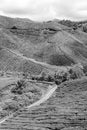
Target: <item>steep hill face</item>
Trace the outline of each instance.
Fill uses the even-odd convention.
[[[20,18],[15,19],[6,17],[0,16],[0,46],[1,48],[5,48],[5,54],[0,48],[0,53],[2,56],[0,59],[1,66],[3,67],[2,61],[1,58],[3,58],[3,62],[5,59],[12,59],[12,61],[11,63],[15,64],[13,61],[17,62],[15,61],[10,53],[10,57],[9,54],[10,52],[7,51],[8,49],[14,51],[15,51],[28,58],[31,58],[36,60],[37,61],[44,62],[51,65],[62,66],[69,66],[72,64],[78,63],[80,62],[86,64],[87,62],[87,38],[86,40],[87,34],[78,29],[77,30],[73,30],[73,29],[68,27],[61,24],[57,21],[52,21],[40,23],[38,22],[34,22],[30,20],[26,19],[18,19]],[[18,60],[20,61],[18,66],[20,66],[23,61],[22,61],[20,57]],[[5,55],[9,57],[6,58]],[[4,66],[6,66],[7,62],[6,63]]]

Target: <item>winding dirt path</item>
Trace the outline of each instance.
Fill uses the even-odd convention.
[[[36,60],[25,56],[21,53],[11,50],[7,48],[4,49],[6,49],[10,52],[19,57],[28,61],[30,61],[37,64],[47,67],[53,68],[57,68],[59,67],[55,65],[51,65],[49,64],[44,62],[36,61]]]
[[[43,103],[49,99],[55,91],[57,89],[57,85],[54,86],[54,87],[50,85],[48,89],[46,94],[42,96],[42,98],[38,101],[27,107],[28,109],[32,107],[37,106]]]
[[[28,109],[33,108],[31,107],[35,107],[43,103],[49,99],[55,91],[57,89],[57,85],[52,86],[54,85],[51,86],[50,84],[49,87],[45,95],[42,96],[40,100],[26,107]],[[16,112],[12,114],[5,118],[0,121],[0,124],[4,123],[5,121],[13,117],[16,113]]]

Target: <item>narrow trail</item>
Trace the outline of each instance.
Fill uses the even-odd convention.
[[[50,84],[49,87],[45,95],[42,96],[40,100],[24,108],[29,109],[35,107],[43,103],[49,99],[56,90],[57,89],[57,85],[51,86]],[[13,117],[14,117],[14,115],[19,111],[15,111],[17,112],[13,113],[10,115],[6,117],[0,121],[0,124],[4,123],[5,121]]]
[[[19,57],[28,61],[30,61],[37,64],[42,65],[46,67],[55,68],[55,67],[58,68],[56,65],[51,65],[47,63],[38,61],[34,60],[36,59],[29,58],[25,56],[23,56],[23,54],[16,52],[7,48],[4,49],[6,49],[10,52]]]

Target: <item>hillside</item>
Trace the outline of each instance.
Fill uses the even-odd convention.
[[[42,103],[33,107],[32,108],[34,102],[37,103],[39,99],[39,102],[41,98],[40,98],[42,93],[46,94],[48,91],[48,85],[40,84],[36,83],[36,84],[28,82],[26,86],[23,89],[24,94],[16,94],[14,95],[11,90],[15,87],[14,85],[12,86],[6,87],[4,91],[0,91],[2,92],[0,93],[4,95],[1,97],[1,101],[2,101],[3,99],[3,103],[0,101],[1,105],[0,107],[4,109],[1,110],[3,110],[0,116],[0,117],[4,120],[0,120],[0,129],[3,130],[9,130],[7,129],[16,130],[20,129],[27,130],[86,130],[87,126],[87,77],[80,79],[63,83],[56,88],[54,92],[49,99]],[[2,118],[4,117],[3,116],[7,117],[5,116],[9,113],[13,114],[12,113],[17,110],[18,110],[14,116],[10,116],[5,119]],[[23,107],[25,105],[31,105],[27,107]],[[20,108],[22,105],[22,109],[20,109]],[[32,99],[31,97],[32,95]]]
[[[41,73],[42,69],[43,71],[43,66],[38,64],[36,64],[31,61],[26,60],[19,57],[7,50],[2,48],[0,48],[0,70],[3,71],[1,70],[6,71],[21,72],[27,73],[25,72],[32,74],[37,74]]]
[[[43,23],[39,22],[34,22],[30,20],[26,19],[12,18],[1,16],[0,17],[0,48],[5,48],[5,53],[0,49],[1,58],[0,59],[0,69],[5,68],[7,68],[4,70],[9,70],[10,67],[12,69],[10,70],[23,71],[22,67],[26,63],[28,67],[26,70],[31,66],[31,62],[28,61],[27,63],[22,59],[17,57],[15,58],[13,58],[14,56],[10,54],[12,52],[8,52],[8,48],[9,49],[18,53],[28,58],[30,58],[40,62],[46,63],[53,66],[69,66],[73,64],[79,63],[86,64],[87,62],[87,49],[86,44],[87,40],[86,38],[87,34],[84,32],[78,29],[77,30],[73,30],[73,28],[63,25],[56,20],[52,21],[44,22]],[[37,70],[38,68],[39,67],[34,68]],[[35,63],[34,64],[34,66],[37,66]],[[27,71],[30,72],[30,71],[31,70]],[[3,58],[3,63],[2,61]],[[8,61],[8,66],[7,64]]]
[[[74,23],[76,22],[65,21],[61,22],[60,20],[56,20],[44,22],[36,22],[29,19],[13,18],[8,17],[0,16],[0,130],[87,130],[87,41],[86,22],[80,22]]]

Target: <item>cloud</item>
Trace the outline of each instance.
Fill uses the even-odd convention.
[[[57,5],[57,3],[53,6],[57,6],[54,8],[56,9],[57,17],[59,16],[62,20],[62,18],[68,19],[77,20],[82,20],[87,19],[87,13],[85,12],[86,10],[87,5],[87,1],[85,0],[82,1],[78,0],[65,0],[65,3],[64,0],[60,1]],[[82,8],[83,10],[85,6],[85,11],[83,12]],[[60,8],[57,8],[58,7]]]
[[[81,0],[83,1],[79,0],[0,0],[0,14],[3,14],[14,17],[26,17],[31,18],[31,19],[40,21],[43,20],[48,20],[56,18],[61,19],[66,19],[79,20],[83,20],[87,19],[87,0]]]

